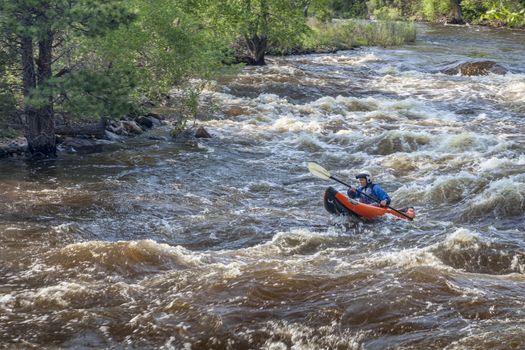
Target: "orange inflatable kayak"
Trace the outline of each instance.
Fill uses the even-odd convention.
[[[390,214],[401,219],[410,220],[406,216],[391,209],[385,207],[381,207],[358,202],[357,200],[352,199],[330,187],[328,187],[324,194],[324,206],[327,211],[333,214],[339,215],[352,216],[368,221],[374,220],[379,218],[386,214]],[[413,208],[403,208],[398,210],[412,217],[415,217],[413,210]]]

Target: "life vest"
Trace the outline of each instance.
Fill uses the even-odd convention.
[[[379,202],[379,197],[378,199],[373,191],[373,190],[376,185],[376,184],[371,183],[373,184],[366,184],[368,185],[364,188],[359,189],[359,192],[363,193],[375,199],[377,201],[374,201],[363,195],[359,195],[359,201],[362,203],[368,204],[372,204],[378,202]]]

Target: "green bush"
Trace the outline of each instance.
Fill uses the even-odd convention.
[[[479,24],[481,16],[487,12],[489,8],[489,4],[485,1],[481,0],[462,0],[461,3],[462,13],[465,21],[469,23]]]
[[[520,5],[511,1],[504,1],[492,4],[491,8],[483,15],[481,16],[481,20],[485,21],[492,25],[498,26],[505,25],[509,27],[525,27],[525,9],[519,7]]]
[[[366,0],[356,0],[352,1],[342,0],[330,0],[330,7],[333,12],[335,16],[342,18],[366,18],[368,14]]]
[[[325,8],[318,10],[315,15],[315,18],[319,21],[323,23],[327,23],[332,21],[333,15],[329,9]]]
[[[388,21],[376,21],[372,22],[363,20],[347,20],[336,22],[330,25],[321,25],[317,22],[311,22],[312,33],[304,37],[302,48],[309,50],[324,50],[329,49],[334,50],[349,49],[356,46],[388,46],[399,45],[415,41],[416,35],[415,28],[413,23]]]
[[[422,5],[422,11],[425,18],[430,21],[436,21],[446,17],[450,13],[451,9],[449,0],[423,0]]]
[[[374,10],[373,14],[376,19],[381,20],[385,20],[394,21],[401,20],[402,18],[401,10],[397,8],[385,7],[384,7]]]

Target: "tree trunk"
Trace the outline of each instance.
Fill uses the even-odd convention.
[[[251,55],[253,59],[253,65],[261,65],[259,66],[265,65],[265,55],[267,47],[267,37],[263,35],[259,37],[256,33],[250,38],[246,38],[247,45]]]
[[[47,101],[36,108],[31,105],[31,101],[26,101],[26,108],[25,106],[27,125],[26,132],[26,136],[28,143],[28,150],[34,156],[52,157],[56,156],[56,145],[54,119],[53,96],[50,86],[46,86],[52,75],[52,71],[51,67],[52,59],[53,33],[49,30],[44,38],[38,42],[39,54],[37,61],[38,71],[35,78],[34,66],[34,62],[33,67],[32,77],[29,77],[30,73],[28,69],[28,83],[31,81],[34,87],[38,86]],[[22,62],[33,62],[33,57],[32,41],[30,38],[31,50],[27,47],[22,54]],[[32,91],[28,90],[26,97],[30,97]],[[24,67],[24,79],[25,80],[26,69]],[[24,81],[24,91],[26,85]]]
[[[451,8],[450,21],[449,19],[448,23],[453,24],[465,24],[465,23],[462,16],[461,4],[461,0],[450,0]]]
[[[36,79],[34,63],[33,56],[33,43],[32,38],[24,35],[21,39],[21,55],[23,74],[23,91],[24,97],[29,97],[32,89],[36,88]]]
[[[56,127],[56,134],[66,136],[71,136],[76,137],[84,135],[95,136],[93,137],[101,138],[105,136],[105,132],[107,121],[105,118],[101,118],[100,121],[91,123],[74,124],[59,126]]]

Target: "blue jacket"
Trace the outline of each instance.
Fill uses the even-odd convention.
[[[356,192],[352,192],[350,188],[348,191],[348,195],[350,198],[357,199],[361,202],[367,204],[371,204],[378,203],[383,200],[387,200],[387,206],[390,205],[391,200],[387,193],[377,184],[368,184],[364,188],[360,186],[358,187]],[[378,200],[374,201],[363,195],[360,193],[364,193],[369,196]]]

